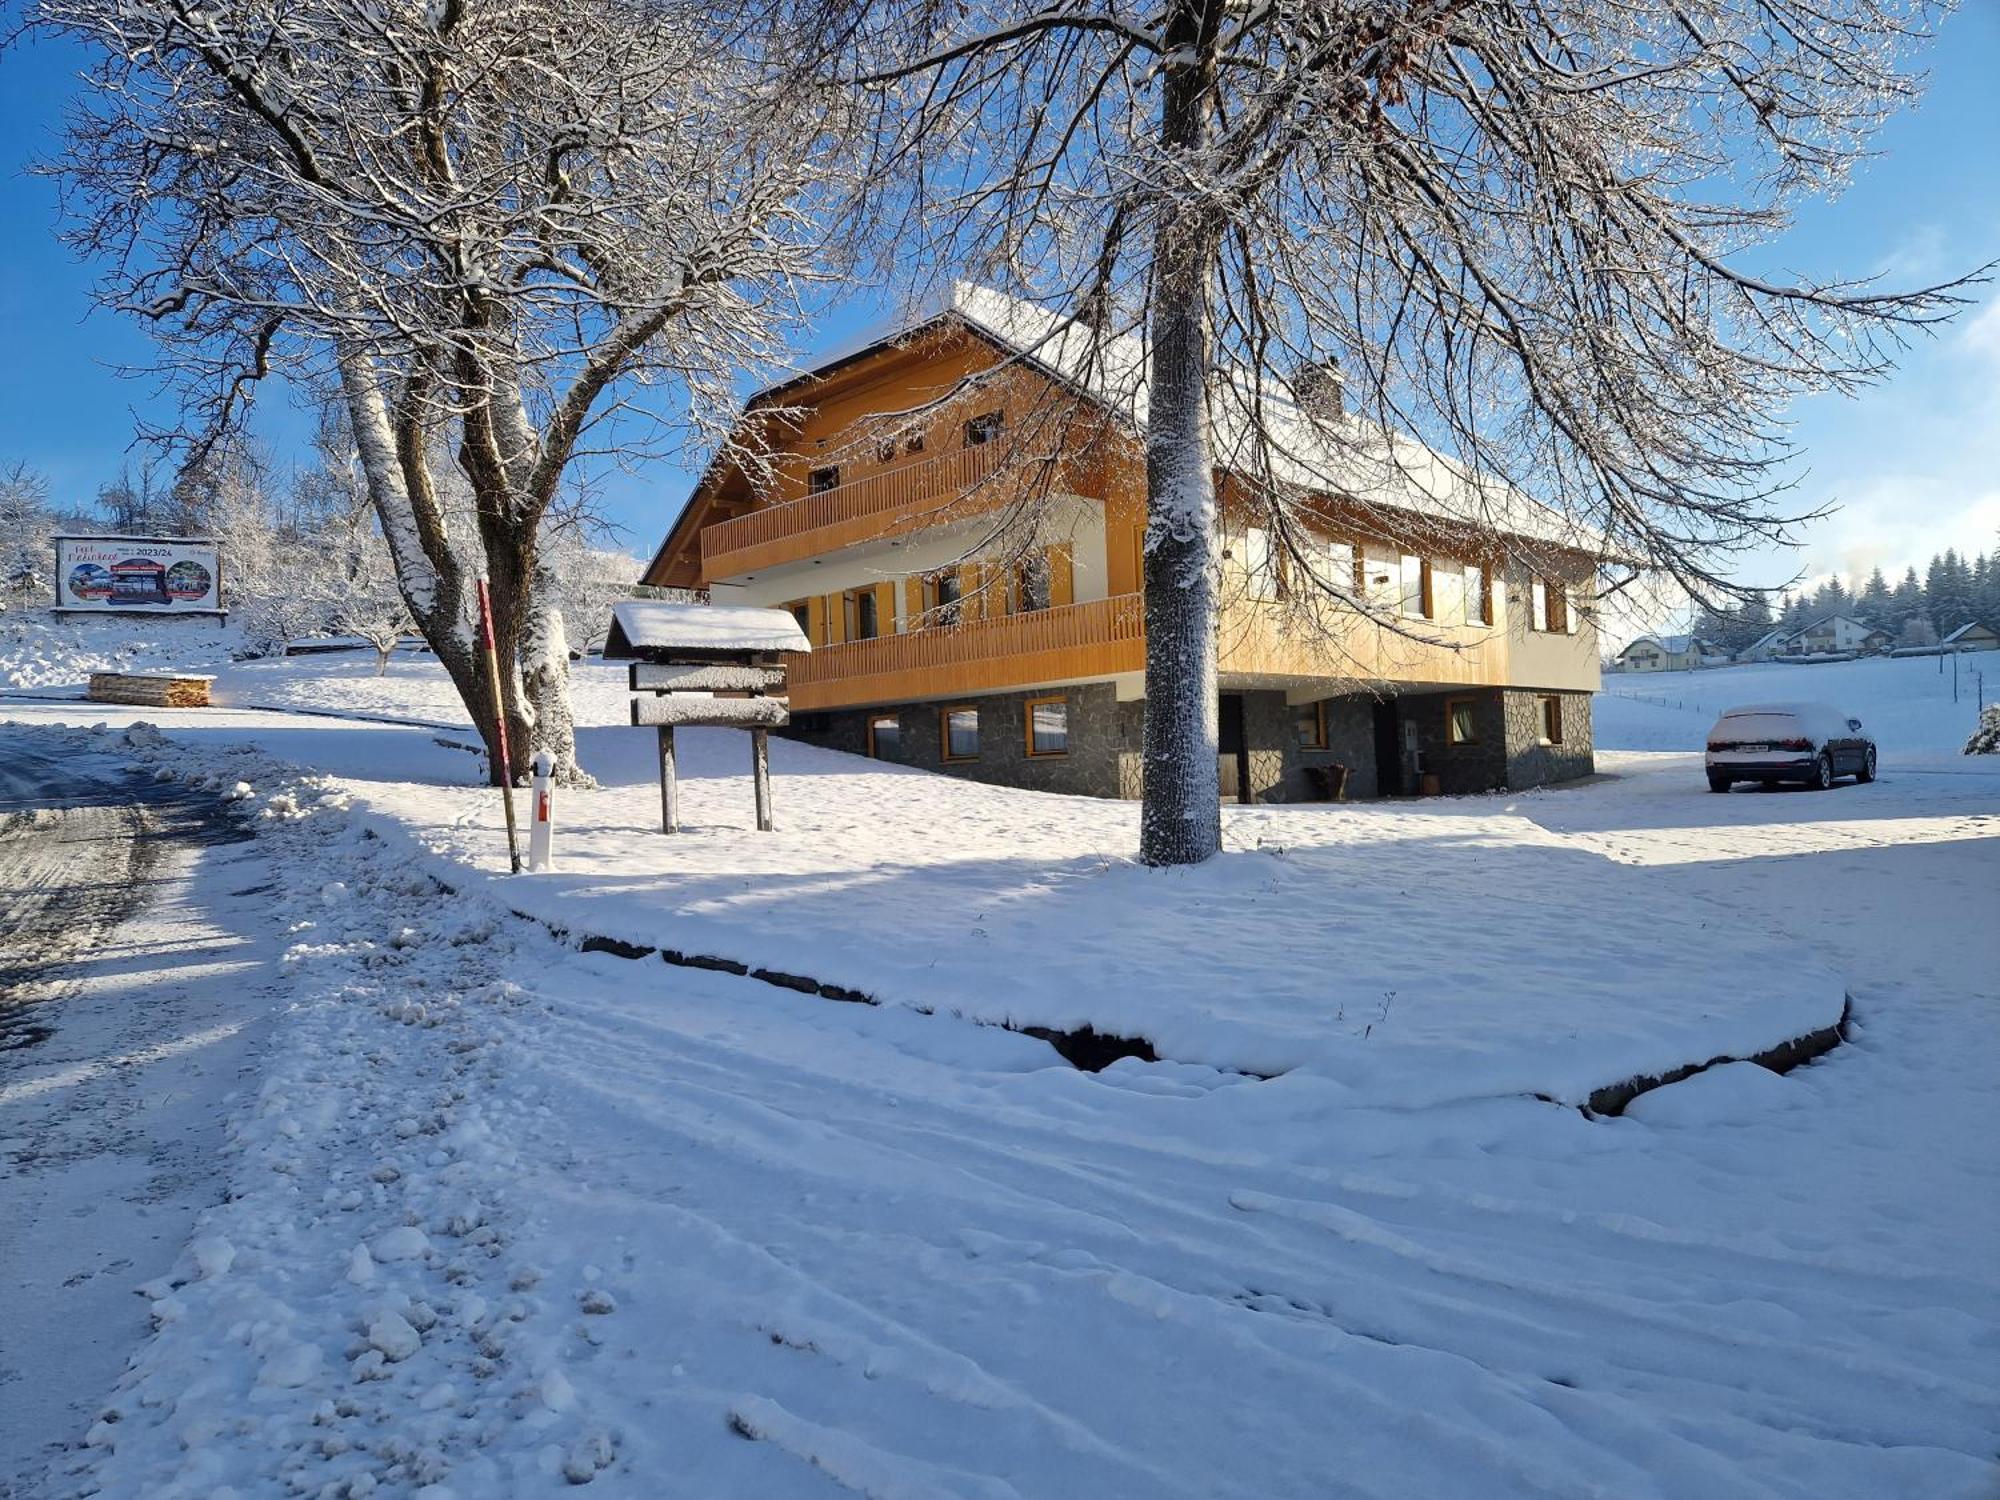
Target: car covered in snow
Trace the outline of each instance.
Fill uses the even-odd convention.
[[[1823,703],[1777,703],[1740,706],[1725,711],[1707,734],[1705,765],[1710,791],[1726,792],[1737,782],[1795,782],[1821,789],[1829,788],[1837,777],[1851,774],[1859,783],[1875,780],[1878,750],[1859,720]]]

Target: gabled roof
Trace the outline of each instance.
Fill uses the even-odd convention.
[[[1621,656],[1642,644],[1651,643],[1669,655],[1685,654],[1699,644],[1706,644],[1687,634],[1671,635],[1642,635],[1631,642],[1620,652]]]
[[[1359,502],[1607,556],[1607,539],[1509,485],[1485,478],[1407,435],[1379,430],[1352,416],[1309,416],[1283,386],[1268,386],[1260,398],[1261,424],[1253,425],[1241,411],[1221,412],[1210,438],[1218,467],[1239,469],[1263,434],[1275,479],[1305,491],[1346,496]],[[1148,413],[1146,344],[1135,334],[1100,335],[1097,330],[986,286],[960,281],[939,297],[839,345],[810,368],[755,392],[744,410],[776,404],[810,382],[825,380],[856,361],[948,326],[963,328],[1011,359],[1082,395],[1135,432],[1144,431]],[[690,502],[716,477],[713,464],[690,495]],[[688,513],[685,505],[667,534],[670,542]]]
[[[1792,637],[1793,632],[1785,628],[1781,627],[1769,631],[1743,649],[1742,655],[1768,646],[1780,644]]]
[[[1814,620],[1796,631],[1795,635],[1803,634],[1816,628],[1843,620],[1867,632],[1874,633],[1886,633],[1846,611],[1838,611]]]
[[[650,600],[626,600],[613,604],[613,619],[603,654],[606,659],[628,659],[648,652],[691,651],[701,653],[732,653],[809,652],[810,644],[793,615],[787,610],[735,605],[706,605]]]
[[[1997,633],[1981,621],[1968,621],[1955,629],[1943,637],[1940,644],[1948,644],[1968,636],[1975,631],[1989,635]]]

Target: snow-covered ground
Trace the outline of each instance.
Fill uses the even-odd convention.
[[[584,1479],[613,1494],[952,1496],[1148,1495],[1982,1497],[2000,1485],[2000,1167],[1995,1167],[2000,769],[1899,752],[1868,705],[1891,769],[1874,787],[1709,796],[1695,755],[1606,755],[1606,781],[1528,796],[1338,809],[1230,809],[1228,854],[1201,871],[1164,875],[1130,868],[1131,808],[982,788],[785,745],[775,758],[780,833],[750,833],[747,752],[731,735],[688,736],[690,836],[652,833],[643,731],[592,728],[584,754],[610,785],[562,800],[559,877],[505,878],[495,803],[448,732],[248,710],[287,702],[462,724],[433,668],[320,659],[223,668],[224,710],[161,715],[170,743],[123,745],[133,711],[0,703],[39,734],[252,791],[294,996],[267,1041],[261,1087],[232,1116],[231,1198],[207,1213],[106,1418],[65,1476],[110,1494],[538,1494]],[[1753,1023],[1786,1031],[1846,989],[1857,1015],[1850,1043],[1786,1077],[1729,1065],[1655,1092],[1609,1121],[1530,1097]],[[880,992],[884,1007],[842,1005],[723,975],[574,952],[509,910],[629,917],[633,940],[732,955]],[[917,1009],[1136,1029],[1174,1061],[1077,1073],[1032,1039]],[[588,671],[582,717],[608,727],[623,715],[617,673]]]
[[[1598,747],[1615,750],[1702,750],[1707,730],[1724,709],[1752,702],[1822,701],[1863,720],[1866,730],[1877,739],[1885,764],[1956,756],[1976,726],[1981,689],[1974,676],[1982,673],[1984,702],[2000,701],[2000,653],[1968,653],[1954,659],[1945,657],[1875,658],[1797,665],[1767,663],[1679,672],[1607,674],[1595,703],[1594,726]]]

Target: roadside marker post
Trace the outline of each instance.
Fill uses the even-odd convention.
[[[501,789],[503,793],[511,873],[520,873],[522,869],[513,796],[511,758],[508,741],[507,721],[501,684],[488,580],[482,575],[477,582],[477,595],[484,652],[495,720]]]
[[[551,781],[554,765],[553,756],[545,750],[536,753],[533,768],[532,806],[529,841],[528,868],[530,872],[543,872],[551,869],[552,812],[551,801]]]

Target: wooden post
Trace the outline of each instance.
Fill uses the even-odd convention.
[[[677,791],[674,736],[674,727],[662,725],[657,729],[658,739],[663,833],[677,833]]]
[[[771,795],[769,775],[767,730],[761,726],[751,730],[757,826],[759,831],[772,831]]]

